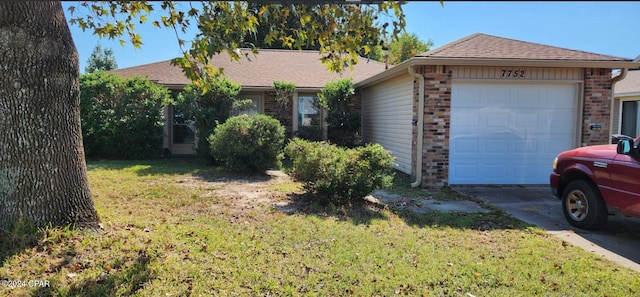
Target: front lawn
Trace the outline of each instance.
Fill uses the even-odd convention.
[[[427,296],[636,296],[640,294],[640,279],[637,272],[624,268],[511,218],[496,210],[487,214],[435,213],[420,215],[373,204],[354,210],[313,205],[302,192],[299,184],[275,173],[268,176],[248,176],[205,166],[191,160],[134,161],[89,161],[89,177],[95,202],[104,231],[98,234],[55,228],[42,229],[34,235],[2,233],[0,237],[0,296],[352,296],[422,295]],[[443,199],[456,193],[444,191],[427,195]]]

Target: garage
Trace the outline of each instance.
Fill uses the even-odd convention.
[[[411,172],[412,139],[413,99],[413,77],[409,75],[404,75],[396,78],[363,90],[362,119],[362,134],[364,142],[373,143],[379,143],[386,149],[391,151],[396,158],[394,166],[399,171],[410,174]]]
[[[482,83],[464,82],[458,83],[454,81],[452,85],[451,100],[450,155],[449,184],[547,184],[553,160],[559,152],[576,147],[578,96],[578,83]]]
[[[548,184],[553,160],[559,152],[583,146],[606,144],[611,142],[611,114],[614,109],[612,96],[615,83],[625,77],[627,70],[640,67],[640,59],[635,60],[557,47],[479,33],[475,33],[423,53],[353,85],[362,91],[362,134],[365,141],[381,143],[398,157],[397,168],[412,175],[412,185],[427,188],[455,185],[521,185]],[[413,104],[408,103],[406,96],[413,96]]]

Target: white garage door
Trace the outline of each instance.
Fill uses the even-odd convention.
[[[362,134],[364,141],[381,144],[386,149],[391,151],[396,158],[394,168],[405,173],[411,174],[412,139],[413,99],[413,77],[409,75],[404,75],[399,77],[373,86],[363,91],[362,114]]]
[[[449,184],[548,184],[553,160],[559,152],[574,148],[576,125],[577,105],[576,84],[490,84],[454,83],[452,87],[450,161]]]

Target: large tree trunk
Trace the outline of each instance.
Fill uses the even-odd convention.
[[[89,187],[83,149],[80,122],[78,68],[78,55],[60,2],[10,2],[0,1],[0,229],[11,229],[17,221],[32,222],[39,226],[51,224],[55,226],[72,225],[76,227],[97,228],[98,220]]]

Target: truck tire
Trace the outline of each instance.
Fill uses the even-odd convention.
[[[566,186],[562,196],[562,203],[564,216],[571,225],[582,229],[593,230],[598,229],[606,224],[608,217],[608,210],[598,190],[590,182],[583,180],[574,180]]]

